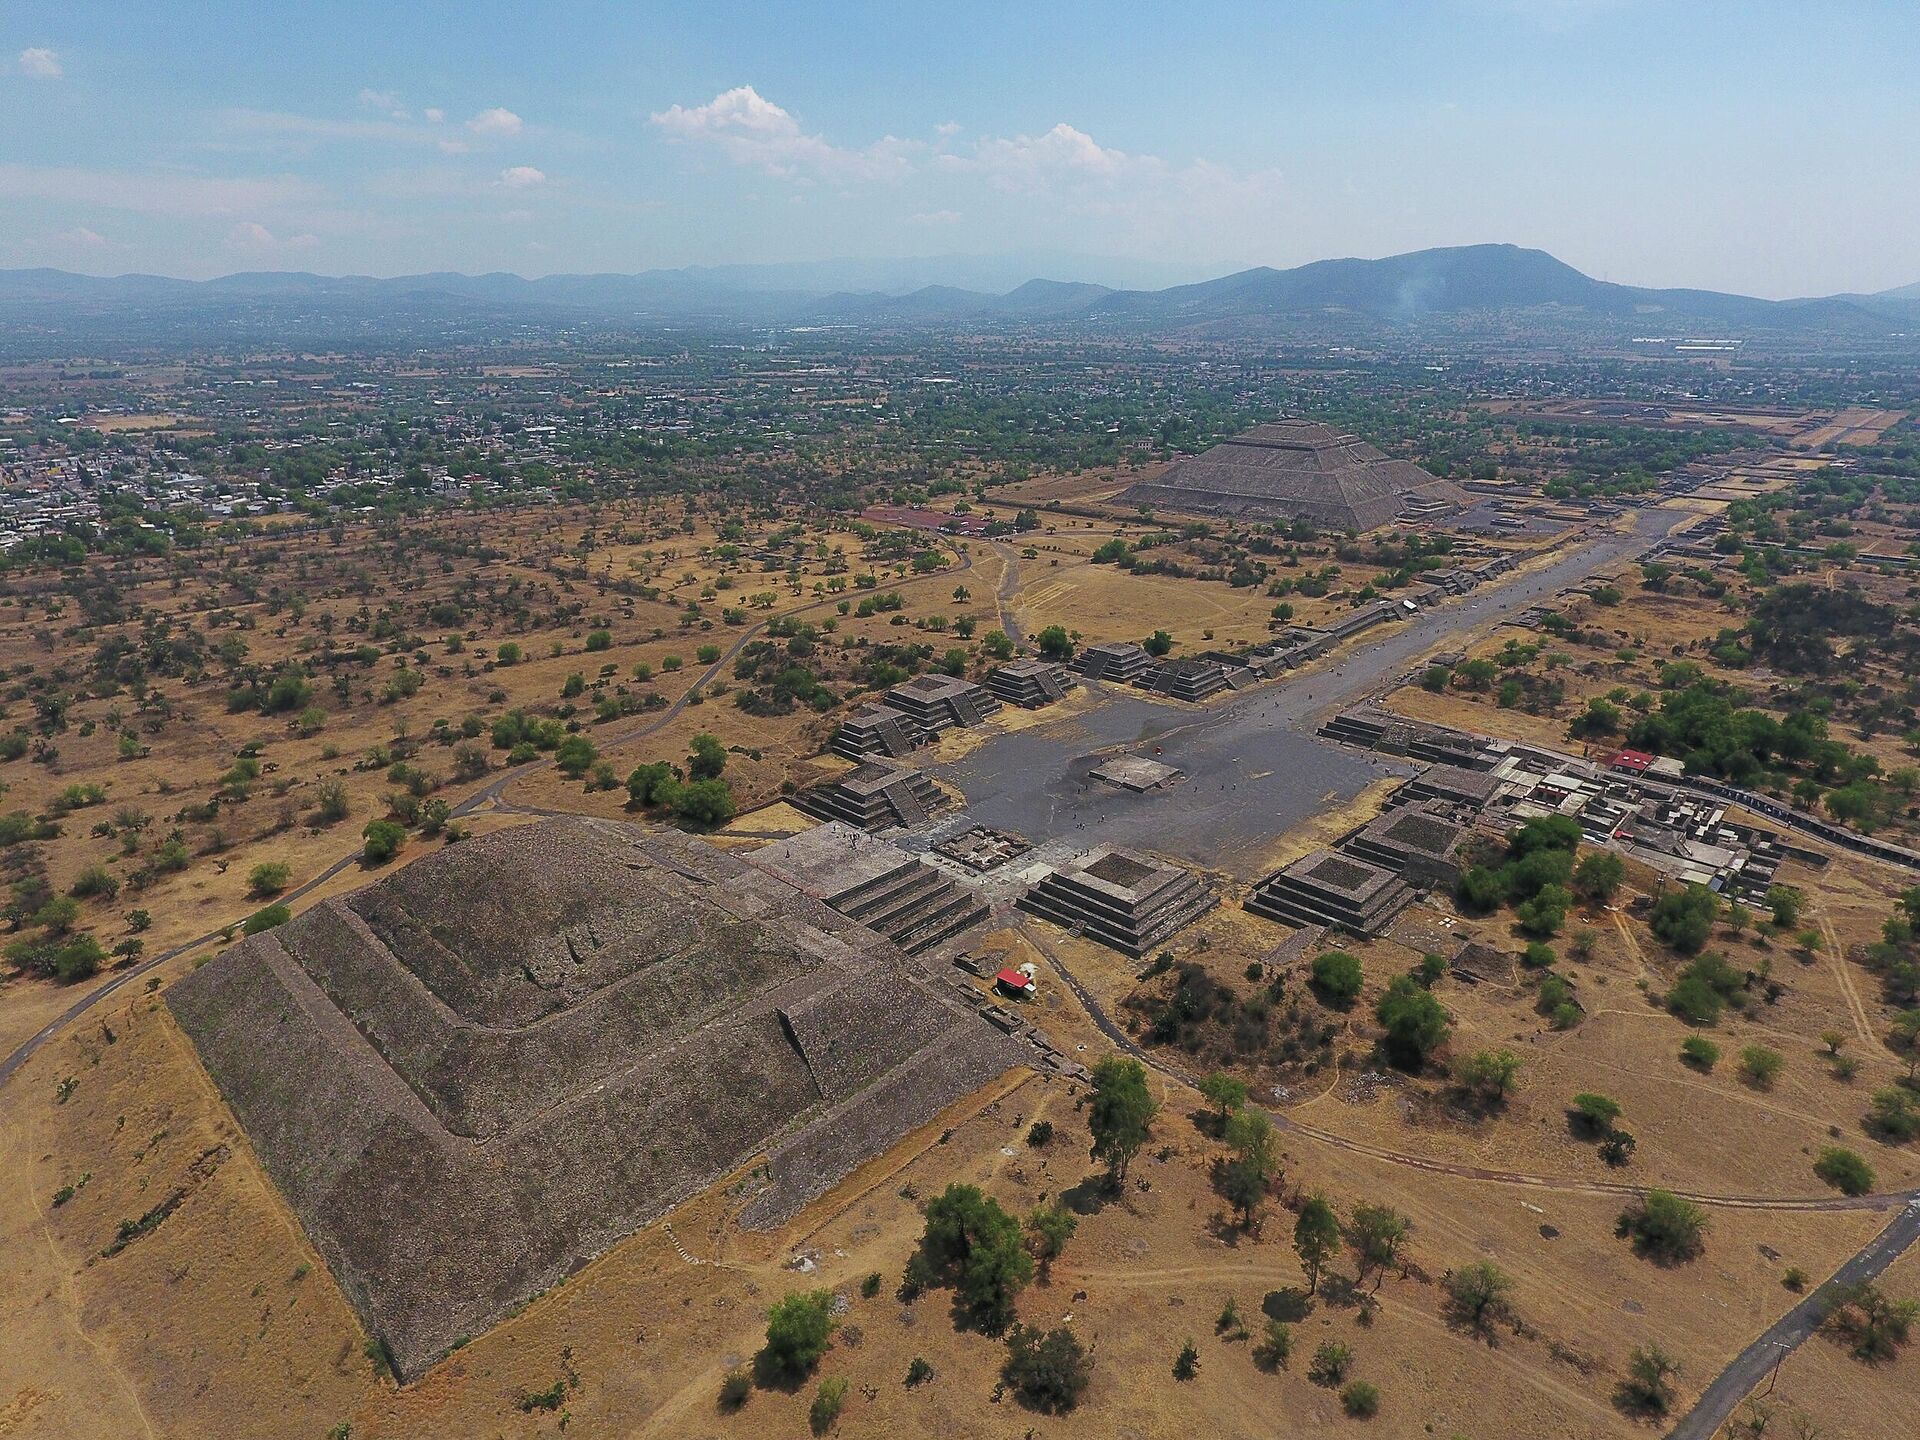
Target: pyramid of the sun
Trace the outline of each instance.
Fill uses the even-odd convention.
[[[1361,532],[1389,524],[1407,513],[1432,512],[1465,504],[1462,490],[1407,461],[1390,458],[1366,441],[1321,422],[1284,420],[1259,426],[1197,455],[1177,461],[1158,477],[1135,485],[1117,497],[1116,503],[1259,520],[1306,519],[1320,528]]]

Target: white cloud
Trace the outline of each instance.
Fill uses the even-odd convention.
[[[860,151],[838,147],[819,136],[805,132],[793,114],[761,96],[751,85],[723,92],[705,104],[687,108],[677,104],[651,115],[651,122],[679,142],[715,147],[732,162],[783,177],[810,175],[838,179],[896,179],[912,170],[911,156],[920,146],[888,136]]]
[[[960,212],[950,209],[917,212],[908,217],[909,223],[923,226],[936,227],[957,224],[964,218]]]
[[[312,203],[320,193],[309,181],[293,176],[228,178],[189,175],[172,172],[114,172],[65,167],[40,167],[0,163],[0,198],[50,201],[177,217],[220,217],[263,210],[282,205]]]
[[[283,239],[259,222],[248,221],[236,224],[227,234],[226,242],[230,248],[256,253],[293,249],[310,248],[318,243],[317,237],[306,233],[296,234]]]
[[[506,188],[519,189],[534,187],[545,183],[547,176],[540,170],[532,166],[522,165],[505,168],[501,171],[497,183]]]
[[[60,79],[64,77],[64,68],[58,55],[53,49],[42,47],[29,47],[19,52],[18,67],[21,73],[32,77],[46,79]]]
[[[1002,185],[1017,188],[1040,188],[1064,179],[1116,180],[1130,173],[1164,171],[1166,163],[1152,156],[1135,156],[1099,144],[1090,135],[1063,121],[1041,135],[981,139],[971,160],[960,159],[959,163],[976,166]]]
[[[435,107],[429,107],[423,111],[423,118],[430,123],[437,124],[442,123],[445,119],[445,110]]]
[[[106,248],[109,242],[98,232],[84,226],[77,226],[56,236],[56,240],[63,245],[78,249],[91,250],[98,250]]]
[[[365,108],[379,111],[398,121],[410,120],[411,116],[398,93],[391,91],[380,91],[364,87],[358,94],[358,103]]]
[[[467,128],[477,135],[490,138],[509,137],[519,134],[524,127],[524,122],[517,114],[502,107],[493,107],[477,114],[467,122]]]

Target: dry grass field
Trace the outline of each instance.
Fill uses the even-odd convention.
[[[843,690],[881,646],[922,645],[978,673],[986,631],[1063,625],[1089,641],[1173,632],[1183,652],[1265,638],[1273,602],[1262,587],[1131,573],[1090,556],[1139,523],[1048,514],[1040,531],[985,542],[902,545],[802,516],[690,513],[678,502],[436,518],[384,533],[307,531],[97,570],[102,586],[17,585],[0,608],[7,723],[31,738],[0,770],[4,808],[58,824],[7,849],[10,877],[65,894],[95,865],[119,883],[82,900],[74,929],[143,945],[123,966],[213,936],[124,986],[34,1054],[10,1080],[1,1133],[0,1437],[801,1436],[816,1385],[755,1389],[737,1413],[719,1406],[721,1382],[760,1348],[768,1305],[793,1289],[827,1287],[838,1297],[838,1334],[818,1373],[850,1384],[836,1434],[901,1436],[1630,1436],[1654,1433],[1614,1402],[1634,1347],[1656,1343],[1677,1362],[1677,1409],[1794,1301],[1790,1271],[1818,1281],[1887,1223],[1883,1210],[1844,1207],[1810,1169],[1820,1148],[1843,1143],[1869,1160],[1878,1193],[1920,1186],[1920,1147],[1884,1144],[1861,1129],[1866,1099],[1906,1069],[1883,1042],[1892,1012],[1857,957],[1897,899],[1900,877],[1853,858],[1786,876],[1808,894],[1822,945],[1722,928],[1709,943],[1780,981],[1781,993],[1711,1031],[1728,1058],[1707,1074],[1680,1063],[1685,1026],[1656,1002],[1682,967],[1634,911],[1653,877],[1635,872],[1613,906],[1577,909],[1555,949],[1582,1015],[1564,1030],[1539,1013],[1537,974],[1516,963],[1511,983],[1435,981],[1454,1033],[1432,1066],[1411,1075],[1381,1062],[1373,1002],[1442,938],[1466,935],[1518,957],[1510,913],[1467,919],[1433,896],[1377,940],[1352,943],[1365,983],[1350,1008],[1322,1005],[1300,960],[1249,976],[1288,932],[1238,908],[1250,876],[1212,876],[1225,903],[1176,937],[1170,953],[1238,994],[1271,984],[1329,1039],[1302,1060],[1235,1064],[1254,1101],[1276,1115],[1283,1175],[1257,1226],[1237,1227],[1213,1183],[1224,1150],[1191,1083],[1225,1051],[1148,1043],[1147,1018],[1172,981],[1083,938],[1020,916],[979,944],[1040,971],[1030,1014],[1068,1058],[1091,1064],[1115,1048],[1104,1018],[1152,1060],[1153,1137],[1117,1194],[1094,1179],[1085,1085],[1015,1069],[872,1160],[775,1233],[741,1229],[736,1176],[625,1241],[405,1387],[396,1386],[163,1004],[164,987],[227,942],[223,931],[273,898],[249,892],[255,866],[283,863],[296,909],[365,881],[358,836],[417,771],[468,833],[561,811],[635,819],[626,794],[492,744],[492,722],[517,709],[577,727],[617,779],[718,734],[741,813],[717,842],[753,846],[808,824],[781,796],[846,765],[821,753],[835,715],[741,710],[731,650],[780,616],[814,627],[804,657]],[[1048,1275],[1019,1296],[1022,1321],[1071,1327],[1094,1351],[1091,1387],[1069,1416],[1031,1414],[998,1384],[1005,1345],[954,1324],[948,1291],[898,1294],[928,1200],[954,1181],[979,1185],[1013,1213],[1066,1196],[1079,1227]],[[1407,713],[1563,745],[1567,706],[1649,675],[1656,653],[1693,652],[1725,621],[1700,599],[1631,591],[1603,617],[1635,659],[1580,651],[1558,713],[1535,715],[1460,691],[1397,693]],[[1892,1434],[1917,1397],[1912,1359],[1870,1368],[1818,1337],[1789,1360],[1777,1394],[1842,1434]],[[1295,1208],[1311,1195],[1394,1207],[1413,1225],[1404,1264],[1359,1287],[1350,1249],[1332,1258],[1315,1294],[1291,1243]],[[1651,1184],[1697,1196],[1709,1214],[1705,1253],[1677,1266],[1640,1259],[1613,1231],[1628,1189]],[[21,975],[0,985],[0,1047],[8,1051],[116,970],[70,986]],[[1481,1330],[1450,1310],[1444,1276],[1482,1260],[1511,1277],[1510,1315]],[[1444,1072],[1446,1059],[1500,1046],[1521,1057],[1518,1083],[1503,1105],[1468,1104]],[[1628,1164],[1610,1168],[1567,1118],[1581,1091],[1612,1095],[1638,1143]],[[1385,800],[1386,781],[1273,843],[1269,870],[1365,821]],[[1379,1414],[1362,1422],[1308,1372],[1326,1341],[1352,1347],[1352,1376],[1379,1387]],[[1291,1360],[1268,1368],[1221,1315],[1229,1300],[1256,1336],[1269,1311],[1294,1316]],[[228,696],[311,660],[312,694],[280,711]],[[1294,600],[1297,622],[1335,615],[1379,570],[1346,563],[1328,596]],[[1777,1048],[1786,1063],[1769,1089],[1741,1081],[1732,1058],[1748,1043]],[[202,642],[176,674],[162,641],[191,633]],[[1887,1276],[1889,1294],[1920,1292],[1912,1255]],[[395,865],[449,842],[414,828]],[[1841,1032],[1851,1076],[1822,1049],[1826,1030]],[[1521,632],[1505,627],[1469,650],[1491,656]],[[120,640],[146,659],[142,673],[114,668]],[[895,592],[902,606],[859,615],[862,599]],[[1172,1373],[1189,1339],[1198,1370]],[[334,781],[347,814],[324,817]]]

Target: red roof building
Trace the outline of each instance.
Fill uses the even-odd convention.
[[[1000,970],[994,977],[997,986],[1022,995],[1031,994],[1035,988],[1032,978],[1020,970],[1009,967]]]
[[[1627,749],[1623,749],[1612,756],[1609,762],[1610,767],[1616,770],[1636,774],[1644,774],[1655,758],[1649,753]]]

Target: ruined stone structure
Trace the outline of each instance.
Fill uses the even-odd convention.
[[[1458,880],[1462,870],[1461,847],[1471,832],[1469,827],[1444,816],[1439,802],[1390,808],[1346,841],[1342,848],[1349,854],[1399,874],[1410,885],[1422,888],[1451,888]]]
[[[1000,701],[979,684],[953,676],[930,674],[918,676],[888,690],[883,698],[884,705],[906,715],[926,730],[933,731],[954,727],[970,727],[982,723],[987,716],[1000,708]]]
[[[870,705],[851,713],[839,726],[830,747],[833,752],[855,761],[874,754],[897,759],[908,755],[929,738],[927,730],[899,711],[883,705]]]
[[[841,821],[869,832],[897,827],[910,828],[925,824],[935,812],[948,805],[948,797],[922,772],[880,761],[868,761],[793,798],[793,806],[820,819]]]
[[[886,936],[908,953],[919,953],[986,919],[989,910],[972,888],[899,847],[836,820],[744,856],[749,862]]]
[[[1217,900],[1206,884],[1186,870],[1151,856],[1104,844],[1049,872],[1018,901],[1019,907],[1138,959],[1213,907]]]
[[[1412,899],[1412,890],[1393,870],[1328,848],[1310,853],[1260,882],[1244,903],[1247,910],[1292,925],[1318,924],[1343,927],[1361,934],[1378,935]]]
[[[1132,642],[1105,642],[1084,647],[1074,659],[1073,668],[1088,679],[1126,683],[1135,679],[1152,664],[1152,658],[1142,645]]]
[[[710,844],[613,822],[571,817],[515,827],[447,847],[352,895],[325,900],[286,925],[243,940],[168,989],[166,999],[264,1164],[368,1328],[408,1378],[660,1214],[764,1155],[744,1223],[778,1224],[856,1165],[1030,1053],[986,1022],[883,937]]]
[[[1501,782],[1487,772],[1434,763],[1395,792],[1394,802],[1435,800],[1479,810],[1492,803],[1502,790]]]
[[[1226,669],[1218,663],[1197,656],[1164,661],[1154,667],[1136,682],[1142,689],[1188,702],[1199,702],[1228,688],[1229,681]]]
[[[1035,659],[1020,659],[1001,665],[989,673],[986,682],[988,690],[1003,703],[1026,708],[1040,708],[1063,699],[1068,687],[1076,683],[1064,667],[1052,662]]]
[[[1403,514],[1439,513],[1466,505],[1466,492],[1406,461],[1389,458],[1366,441],[1322,423],[1292,419],[1262,425],[1195,456],[1177,461],[1157,478],[1136,484],[1114,498],[1114,504],[1260,520],[1304,519],[1323,529],[1362,532],[1390,524]]]

